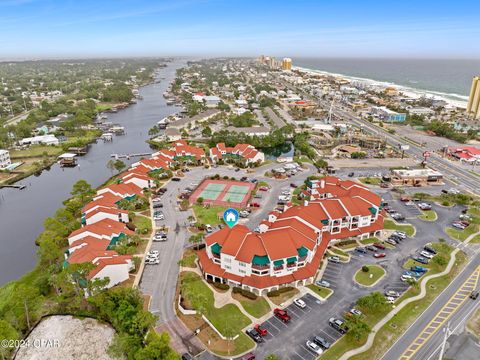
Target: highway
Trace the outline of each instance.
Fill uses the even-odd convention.
[[[462,326],[480,305],[480,300],[473,300],[468,297],[473,289],[478,289],[480,273],[480,256],[478,248],[472,259],[463,270],[452,282],[432,303],[383,356],[381,360],[424,360],[437,359],[439,355],[442,343],[445,335],[444,332],[447,325],[449,325],[449,329],[453,332]]]
[[[427,160],[427,165],[432,168],[440,172],[458,186],[472,193],[477,194],[480,187],[480,178],[449,160],[443,158],[432,151],[430,156]],[[415,158],[420,162],[423,160],[423,153],[428,150],[405,140],[395,134],[391,134],[386,130],[376,126],[365,120],[358,118],[346,111],[342,110],[337,107],[333,109],[333,114],[339,118],[347,120],[359,127],[364,129],[371,133],[385,137],[388,144],[395,147],[399,145],[409,145],[409,149],[404,152]],[[327,108],[328,104],[321,101],[321,105]]]

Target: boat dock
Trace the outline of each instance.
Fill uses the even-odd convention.
[[[9,188],[13,188],[17,189],[22,190],[26,188],[26,185],[22,185],[24,184],[20,185],[4,185],[0,186],[0,187]]]
[[[135,154],[111,154],[111,158],[112,157],[116,159],[119,159],[124,158],[129,159],[133,157],[137,157],[148,156],[152,155],[152,153],[137,153]]]

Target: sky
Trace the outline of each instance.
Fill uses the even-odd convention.
[[[297,57],[469,58],[480,58],[480,0],[437,1],[427,0],[377,1],[363,0],[351,1],[319,0],[315,1],[285,0],[179,0],[175,1],[115,0],[0,0],[0,58],[50,58],[73,57],[170,56],[255,56],[262,54]]]

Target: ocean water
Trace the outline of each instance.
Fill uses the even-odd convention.
[[[348,77],[367,79],[398,85],[408,89],[424,91],[431,95],[436,95],[458,101],[467,101],[473,77],[480,75],[480,59],[394,59],[390,59],[314,58],[293,58],[293,65],[308,69],[344,75]]]

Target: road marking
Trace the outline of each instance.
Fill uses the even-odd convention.
[[[420,334],[416,337],[410,345],[404,352],[398,360],[410,360],[441,327],[469,297],[470,292],[476,288],[480,275],[480,266],[478,266],[469,277],[450,298],[442,308],[424,328]]]

